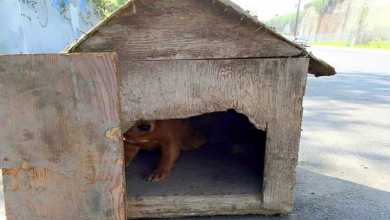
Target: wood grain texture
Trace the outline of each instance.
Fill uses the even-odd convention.
[[[130,0],[84,35],[65,48],[62,53],[81,51],[87,52],[94,51],[118,51],[125,59],[184,59],[229,58],[287,57],[296,56],[310,58],[308,72],[318,77],[335,75],[336,71],[333,67],[307,51],[301,46],[285,38],[252,16],[230,0],[193,0],[188,4],[184,1],[160,0],[156,7],[149,7],[151,3],[157,3],[157,1]],[[181,13],[176,17],[166,11],[176,4],[180,12],[187,10],[184,17]],[[200,8],[200,12],[191,8],[192,6],[182,7],[178,5],[191,5],[196,3],[205,6],[206,11]],[[148,23],[142,22],[143,26],[139,27],[135,21],[142,20],[141,16],[145,16],[146,20],[155,22],[148,28]],[[157,22],[150,19],[157,11],[157,16],[153,16]],[[188,25],[194,25],[198,28],[193,30]],[[179,19],[179,22],[173,21],[168,19]],[[185,18],[186,14],[194,17]],[[239,39],[243,36],[249,39]],[[203,15],[198,22],[199,15]],[[225,24],[231,20],[232,24]],[[162,17],[161,10],[165,13]],[[114,23],[115,27],[109,27]],[[224,18],[225,22],[219,21]],[[106,28],[108,33],[103,32]],[[130,20],[136,18],[134,22]],[[142,46],[137,44],[142,42]],[[211,12],[216,14],[207,14]]]
[[[268,28],[259,29],[259,25],[243,15],[237,14],[231,6],[226,10],[226,6],[220,3],[213,4],[212,0],[158,0],[137,0],[132,2],[132,6],[127,7],[119,14],[115,14],[115,18],[109,21],[91,34],[81,44],[69,50],[79,52],[93,52],[114,51],[118,53],[121,61],[131,59],[193,59],[226,58],[271,57],[287,57],[301,55],[302,51],[284,40],[278,38],[269,32]]]
[[[133,219],[136,218],[169,218],[185,216],[201,216],[224,215],[253,214],[264,214],[269,215],[279,213],[276,211],[263,209],[261,206],[261,195],[230,195],[228,196],[156,196],[135,198],[127,201],[127,211],[129,218]]]
[[[298,64],[293,62],[289,64],[285,63],[288,65],[284,71],[278,71],[277,77],[273,80],[274,84],[273,88],[267,91],[271,93],[272,106],[273,112],[267,124],[267,137],[265,163],[265,170],[263,182],[263,209],[279,210],[283,214],[292,211],[293,207],[293,190],[295,185],[296,175],[295,169],[298,162],[298,153],[301,130],[302,116],[303,110],[302,105],[303,97],[305,92],[307,76],[306,72],[307,64]]]
[[[267,122],[276,117],[273,113],[277,110],[275,105],[276,83],[280,74],[290,74],[289,68],[295,71],[307,67],[308,58],[295,58],[293,59],[250,59],[228,60],[179,60],[157,61],[126,61],[124,66],[121,83],[121,99],[124,131],[135,121],[141,118],[150,119],[163,119],[187,117],[207,112],[222,111],[233,108],[242,113],[244,112],[250,119],[256,119],[255,123],[258,128],[265,130]],[[301,76],[293,82],[302,80]],[[306,77],[307,73],[302,75]]]
[[[106,132],[120,126],[120,113],[118,80],[116,63],[118,56],[114,53],[104,53],[100,54],[77,54],[69,55],[49,54],[0,56],[0,139],[2,155],[1,162],[2,166],[7,220],[49,219],[54,220],[66,219],[121,220],[125,219],[125,186],[122,142],[105,136]]]
[[[309,59],[305,58],[293,58],[289,59],[246,59],[224,60],[179,60],[157,61],[126,61],[121,83],[121,95],[123,126],[126,130],[135,121],[141,118],[150,119],[182,118],[214,111],[224,111],[231,108],[246,115],[259,129],[267,130],[267,139],[266,162],[264,174],[263,197],[262,208],[283,213],[291,211],[293,203],[293,190],[295,183],[295,169],[297,162],[302,114],[302,100],[306,83],[307,71]],[[162,214],[167,210],[160,209]],[[136,209],[142,209],[141,205]]]

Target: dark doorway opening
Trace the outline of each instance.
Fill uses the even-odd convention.
[[[154,182],[148,182],[143,178],[154,169],[159,156],[158,151],[153,151],[141,150],[133,160],[132,164],[126,171],[127,193],[127,198],[132,198],[146,196],[184,196],[217,195],[261,195],[264,165],[264,158],[266,146],[266,131],[258,130],[249,120],[245,115],[238,113],[231,108],[230,110],[221,112],[213,112],[187,118],[195,130],[199,130],[206,136],[207,140],[200,148],[190,151],[182,152],[168,178],[162,181]]]

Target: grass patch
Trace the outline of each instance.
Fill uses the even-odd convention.
[[[366,44],[361,44],[353,46],[348,45],[348,43],[346,42],[309,42],[309,46],[310,45],[316,46],[315,45],[321,46],[325,46],[344,47],[358,48],[375,49],[390,50],[390,41],[383,41],[382,39],[378,38]]]
[[[328,46],[346,47],[348,46],[348,43],[344,42],[309,42],[309,45],[313,45]]]
[[[339,3],[341,3],[345,0],[314,0],[310,2],[309,2],[304,5],[304,8],[305,10],[311,7],[314,7],[317,12],[321,15],[324,15],[327,11],[328,13],[329,8],[333,7],[334,6]]]
[[[354,46],[357,48],[362,48],[375,49],[379,49],[390,50],[390,41],[383,41],[382,39],[378,38],[366,44],[361,44]]]

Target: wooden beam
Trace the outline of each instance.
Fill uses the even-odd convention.
[[[201,216],[224,215],[253,214],[265,214],[269,215],[278,213],[276,212],[278,211],[262,209],[261,204],[262,204],[260,195],[235,195],[223,196],[217,195],[219,196],[155,196],[134,198],[127,200],[127,211],[128,217],[132,219],[139,218],[169,218],[187,216]]]
[[[309,64],[304,62],[298,64],[299,60],[286,60],[282,62],[283,68],[275,72],[272,89],[268,90],[270,94],[269,100],[270,108],[274,110],[267,124],[267,136],[264,177],[263,190],[263,208],[268,209],[279,210],[283,215],[293,210],[293,190],[295,185],[296,175],[295,169],[298,163],[298,153],[301,130],[302,116],[303,111],[302,104],[303,98],[305,91],[307,76],[306,70]]]

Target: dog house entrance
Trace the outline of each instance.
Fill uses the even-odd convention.
[[[151,151],[141,150],[134,159],[130,167],[126,169],[127,195],[127,199],[132,199],[141,197],[158,196],[198,196],[221,195],[261,195],[266,132],[257,129],[251,124],[246,116],[238,113],[233,110],[229,110],[224,112],[217,112],[209,113],[188,118],[193,128],[200,131],[206,136],[207,140],[200,148],[190,151],[181,152],[181,154],[170,174],[165,180],[156,182],[149,182],[145,181],[145,176],[149,173],[154,170],[159,157],[158,151]]]

